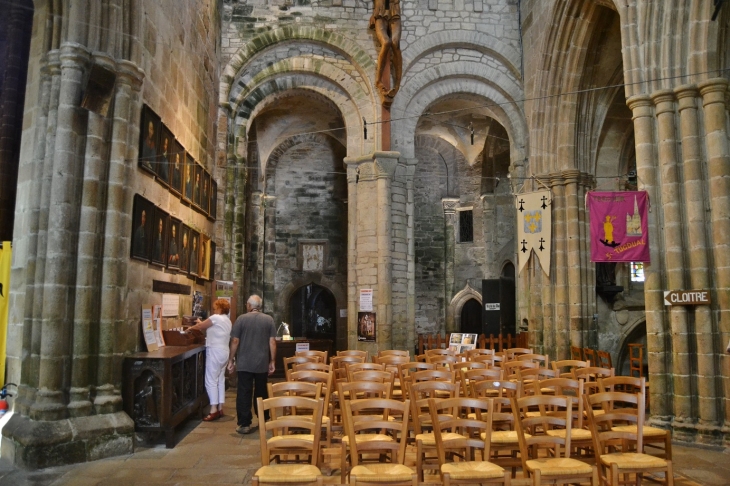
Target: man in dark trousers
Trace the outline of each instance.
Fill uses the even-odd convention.
[[[251,295],[246,304],[247,312],[237,318],[232,328],[228,367],[229,371],[237,370],[238,381],[236,405],[238,426],[236,430],[239,434],[248,434],[252,432],[251,426],[252,418],[252,403],[255,407],[257,397],[268,398],[267,385],[268,376],[273,374],[275,368],[276,346],[276,331],[273,318],[261,312],[262,300],[258,295]],[[262,418],[257,411],[260,423]]]

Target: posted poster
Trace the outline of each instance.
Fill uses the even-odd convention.
[[[373,312],[358,312],[358,342],[376,342],[376,314]]]
[[[155,332],[152,315],[152,310],[148,308],[142,308],[142,329],[144,337],[148,352],[154,351],[158,349],[157,338],[156,340]]]
[[[477,334],[469,333],[452,333],[450,337],[449,344],[449,349],[459,354],[476,348],[477,340]]]
[[[373,289],[360,289],[360,312],[373,312]]]
[[[591,262],[650,262],[650,256],[648,234],[648,195],[645,191],[600,192],[593,191],[587,194],[587,205],[590,215],[590,230]]]

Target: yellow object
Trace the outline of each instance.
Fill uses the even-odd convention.
[[[9,297],[10,287],[10,275],[12,250],[10,241],[4,241],[0,250],[0,387],[4,386],[5,382],[6,344],[7,344],[8,322]]]

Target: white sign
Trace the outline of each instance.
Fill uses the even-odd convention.
[[[309,351],[311,345],[307,342],[298,342],[296,343],[295,344],[295,352],[304,351]]]
[[[340,309],[340,317],[343,318],[347,317],[347,309]]]
[[[179,313],[180,301],[180,294],[162,294],[162,317],[178,317]]]
[[[664,291],[664,301],[666,306],[676,306],[699,305],[708,305],[711,303],[710,298],[710,292],[707,290],[677,290],[675,291]]]
[[[500,303],[485,303],[485,310],[488,311],[496,311],[500,310]]]
[[[360,312],[373,312],[373,289],[360,289]]]

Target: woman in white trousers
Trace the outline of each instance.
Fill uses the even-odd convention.
[[[213,304],[213,314],[204,321],[197,320],[196,324],[190,328],[206,332],[206,359],[205,384],[211,406],[209,414],[202,420],[207,421],[214,421],[223,416],[223,406],[225,395],[225,370],[229,356],[229,343],[232,324],[228,316],[230,305],[226,299],[218,299]]]

